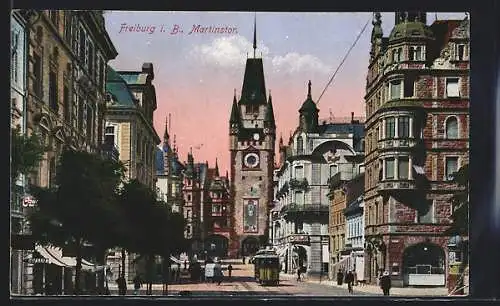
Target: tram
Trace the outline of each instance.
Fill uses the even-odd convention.
[[[279,257],[274,250],[265,249],[267,250],[259,250],[253,258],[255,279],[262,285],[279,285],[279,269],[280,271]]]

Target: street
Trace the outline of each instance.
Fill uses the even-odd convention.
[[[347,292],[347,288],[340,288],[331,286],[326,282],[321,284],[313,282],[297,282],[294,275],[290,275],[280,274],[280,284],[277,286],[262,286],[257,283],[253,277],[254,273],[253,265],[237,263],[232,262],[233,270],[231,280],[228,276],[227,271],[225,271],[225,279],[219,286],[215,283],[193,283],[183,278],[180,284],[168,284],[168,295],[207,296],[243,296],[247,295],[282,296],[341,296],[352,295]],[[153,295],[162,295],[162,284],[155,284],[153,287]],[[129,283],[127,294],[133,295],[133,286]],[[353,295],[373,295],[368,293],[358,292],[355,290]],[[113,295],[117,295],[117,288],[114,286],[110,288]],[[140,295],[145,295],[145,287],[142,286]]]

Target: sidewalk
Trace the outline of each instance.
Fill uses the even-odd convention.
[[[408,297],[427,296],[443,297],[448,296],[448,292],[447,288],[443,287],[431,288],[419,288],[409,287],[401,288],[393,287],[390,291],[390,296],[404,296]],[[358,285],[353,288],[354,292],[360,292],[372,295],[382,295],[382,290],[378,286],[374,285]],[[308,279],[304,282],[315,283],[338,288],[343,288],[347,291],[347,284],[339,285],[335,282],[330,280],[322,280],[320,283],[319,279]],[[280,278],[292,280],[296,281],[296,275],[292,274],[280,273]]]

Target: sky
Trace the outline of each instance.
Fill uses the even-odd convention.
[[[188,152],[192,150],[195,162],[209,162],[209,166],[214,167],[216,157],[222,175],[229,169],[229,117],[235,89],[238,96],[241,91],[246,59],[253,56],[253,30],[255,17],[257,26],[257,57],[263,57],[266,88],[272,95],[277,130],[276,143],[282,135],[285,142],[298,124],[298,110],[307,97],[307,83],[311,79],[313,101],[317,100],[354,41],[367,22],[369,23],[318,104],[320,119],[336,118],[365,115],[364,100],[366,77],[369,57],[372,13],[320,13],[260,12],[255,14],[251,12],[161,12],[105,11],[106,30],[118,52],[117,58],[109,63],[115,70],[140,70],[144,62],[153,62],[155,77],[153,83],[156,89],[158,107],[154,114],[154,127],[162,140],[167,116],[171,113],[170,136],[176,135],[176,142],[181,162],[186,160]],[[465,12],[455,13],[427,13],[427,23],[431,24],[436,19],[464,19]],[[384,36],[388,36],[394,24],[394,13],[382,13],[382,24]],[[201,28],[210,26],[228,29],[220,33],[203,32]]]

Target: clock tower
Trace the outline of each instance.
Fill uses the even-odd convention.
[[[234,205],[232,222],[233,240],[230,247],[232,256],[247,256],[254,253],[263,243],[267,243],[268,224],[269,210],[273,200],[273,180],[275,137],[275,123],[271,93],[267,96],[266,91],[262,58],[255,58],[256,40],[256,30],[254,24],[254,58],[247,58],[241,95],[237,100],[235,89],[230,118],[229,131],[230,140],[231,196]]]

